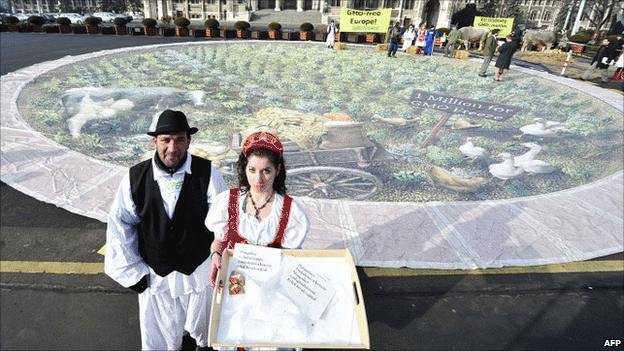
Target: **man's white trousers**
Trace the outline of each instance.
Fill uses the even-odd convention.
[[[157,294],[151,294],[149,288],[142,293],[138,295],[142,350],[179,350],[182,345],[182,341],[185,329],[196,341],[198,346],[208,346],[208,330],[212,293],[212,289],[208,286],[204,291],[197,293],[189,293],[173,299],[169,291],[162,292]]]

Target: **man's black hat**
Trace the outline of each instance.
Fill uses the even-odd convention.
[[[184,113],[180,111],[176,111],[167,109],[160,114],[155,130],[146,133],[151,136],[156,136],[160,134],[165,134],[175,132],[186,132],[190,135],[195,133],[199,130],[194,127],[189,127],[186,117]]]

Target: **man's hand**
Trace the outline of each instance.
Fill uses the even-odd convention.
[[[141,293],[147,289],[148,285],[148,275],[145,275],[135,285],[129,287],[129,289],[131,289],[139,293]]]
[[[211,255],[210,279],[209,284],[213,287],[215,286],[218,273],[221,267],[221,255],[217,252],[213,252]]]

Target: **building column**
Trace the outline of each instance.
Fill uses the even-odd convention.
[[[250,6],[251,4],[251,10],[253,11],[257,11],[258,9],[258,0],[251,0]]]
[[[233,0],[226,0],[226,20],[228,19],[232,19],[235,17],[234,10],[234,4]]]
[[[297,0],[296,4],[297,8],[297,12],[303,12],[303,0]]]
[[[281,1],[279,0],[275,0],[275,6],[274,11],[281,11]]]

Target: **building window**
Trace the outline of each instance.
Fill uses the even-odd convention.
[[[330,0],[329,5],[333,7],[340,7],[341,5],[341,0]]]
[[[404,3],[403,9],[413,9],[415,5],[414,2],[414,0],[405,0]]]
[[[190,16],[191,19],[198,19],[202,18],[201,14],[199,13],[191,13]]]
[[[547,12],[544,12],[542,20],[545,21],[550,21],[551,19],[551,13],[549,11],[545,11]]]
[[[536,10],[532,10],[534,11],[531,11],[528,19],[532,21],[536,20],[536,19],[538,15],[538,11]]]

